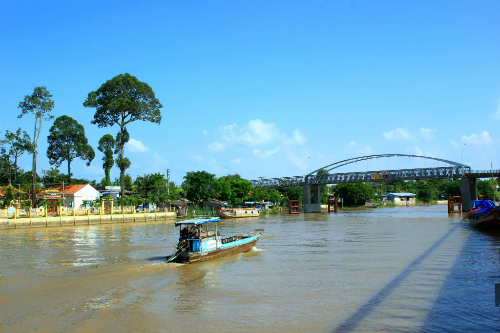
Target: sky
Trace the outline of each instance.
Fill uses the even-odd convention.
[[[161,124],[134,122],[127,127],[131,137],[124,154],[133,162],[127,171],[132,177],[169,170],[171,178],[179,186],[187,172],[204,170],[218,176],[239,173],[245,180],[302,175],[341,160],[376,154],[402,154],[421,155],[463,163],[475,170],[500,169],[500,134],[497,130],[500,124],[500,2],[496,1],[93,1],[6,1],[0,1],[0,137],[20,127],[32,135],[35,117],[27,115],[20,119],[18,104],[38,86],[45,86],[53,96],[55,118],[67,114],[85,127],[86,135],[97,155],[88,168],[81,159],[72,162],[73,177],[101,180],[104,176],[101,153],[97,149],[99,139],[106,134],[116,135],[120,127],[99,128],[91,123],[96,110],[82,106],[88,94],[119,74],[129,73],[150,86],[163,106]],[[354,164],[344,167],[340,172],[436,166],[434,162],[422,159],[392,158]],[[51,169],[46,153],[50,122],[43,123],[36,171]],[[31,154],[20,158],[20,168],[31,171]],[[114,166],[111,176],[119,177],[119,169]],[[68,173],[64,163],[59,170]]]

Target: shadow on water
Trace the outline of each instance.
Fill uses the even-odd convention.
[[[374,296],[367,302],[359,308],[356,312],[337,328],[332,332],[337,333],[350,332],[354,330],[358,324],[359,324],[374,310],[411,274],[411,272],[415,269],[433,252],[460,226],[456,225],[451,229],[442,237],[411,263],[398,275],[384,287]]]
[[[149,261],[165,261],[166,263],[166,256],[156,256],[158,257],[152,257],[146,259]]]
[[[499,261],[500,231],[481,231],[472,229],[470,234],[462,249],[433,306],[421,330],[425,332],[489,332],[498,331],[500,327],[500,317],[497,309],[494,305],[494,288],[495,282],[500,282],[499,269]]]

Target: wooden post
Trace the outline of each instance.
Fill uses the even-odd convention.
[[[17,229],[17,222],[16,224],[17,218],[17,208],[16,206],[16,211],[14,213],[14,221],[15,229]]]
[[[146,222],[147,220],[146,213],[146,209],[144,206],[143,211],[145,219]]]
[[[32,214],[31,209],[27,210],[29,211],[30,227],[32,227]]]
[[[110,198],[110,212],[112,216],[113,214],[114,207],[113,200],[114,202],[113,198]]]
[[[90,225],[90,215],[89,214],[90,210],[88,209],[86,209],[86,212],[88,220],[88,225]]]

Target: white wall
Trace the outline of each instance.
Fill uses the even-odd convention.
[[[74,199],[74,207],[78,208],[79,210],[81,205],[83,201],[84,200],[95,200],[99,198],[99,192],[90,185],[86,185],[86,186],[74,194],[73,193]]]

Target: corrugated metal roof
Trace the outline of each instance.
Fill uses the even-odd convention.
[[[403,192],[401,193],[387,193],[382,195],[386,195],[401,196],[415,196],[417,195],[413,193],[409,193]]]

